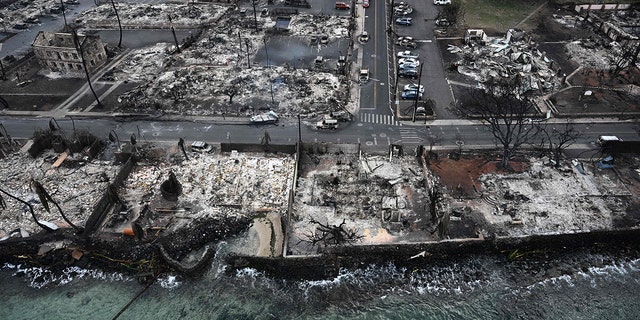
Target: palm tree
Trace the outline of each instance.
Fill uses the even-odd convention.
[[[113,8],[115,12],[116,17],[118,22],[119,30],[119,39],[118,48],[121,48],[122,38],[122,28],[121,23],[117,9],[113,0],[111,0],[111,3]]]
[[[184,140],[183,138],[179,138],[178,144],[181,149],[182,152],[186,160],[188,161],[189,159],[185,150],[184,144]]]
[[[66,222],[79,233],[82,232],[82,229],[74,224],[67,218],[59,204],[54,200],[41,183],[37,181],[32,179],[31,184],[39,198],[45,209],[50,214],[50,208],[48,202],[52,202],[56,207],[60,213],[65,222]]]
[[[86,75],[87,81],[91,91],[93,94],[96,101],[98,107],[103,107],[103,106],[98,97],[92,85],[89,72],[88,71],[86,63],[84,56],[84,52],[83,47],[78,38],[77,32],[74,28],[70,28],[72,32],[74,44],[79,55]]]
[[[0,188],[0,192],[21,203],[25,205],[29,208],[32,218],[36,223],[37,225],[43,229],[48,232],[54,231],[55,230],[51,228],[39,221],[35,215],[35,212],[32,205],[30,203],[12,195],[6,191]],[[7,207],[5,202],[3,198],[0,193],[0,209],[4,209]]]

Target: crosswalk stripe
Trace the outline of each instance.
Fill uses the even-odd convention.
[[[401,126],[400,122],[395,120],[395,118],[391,115],[378,114],[366,113],[361,113],[358,118],[360,122],[372,123],[383,124],[388,125]]]

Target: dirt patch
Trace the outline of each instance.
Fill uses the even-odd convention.
[[[588,87],[575,87],[563,91],[556,94],[550,99],[554,104],[560,114],[585,115],[589,115],[593,116],[617,113],[636,113],[640,112],[637,95],[630,94],[629,92],[622,90]]]
[[[504,174],[509,172],[498,168],[499,160],[478,156],[456,160],[448,158],[444,158],[431,162],[429,168],[439,177],[439,181],[449,190],[453,191],[453,195],[459,197],[475,197],[476,193],[481,190],[481,183],[479,183],[479,177],[484,174],[489,173],[500,173]],[[521,173],[527,170],[528,166],[528,162],[511,161],[510,166],[513,173]]]

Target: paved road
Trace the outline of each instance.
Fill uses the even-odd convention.
[[[370,40],[366,43],[357,45],[356,48],[362,51],[362,68],[370,70],[370,81],[360,87],[360,109],[359,122],[364,120],[373,121],[377,119],[384,120],[382,123],[393,125],[395,120],[391,119],[395,114],[390,107],[389,63],[390,49],[388,45],[386,31],[386,6],[385,1],[370,1],[371,6],[366,9],[362,8],[360,3],[358,9],[361,14],[358,21],[362,24],[362,29],[368,33]],[[369,118],[364,115],[375,115]]]
[[[149,121],[121,122],[110,119],[77,119],[73,122],[69,119],[57,120],[62,129],[70,134],[74,127],[79,130],[89,130],[99,137],[106,138],[112,129],[117,133],[121,141],[127,141],[132,134],[141,135],[143,140],[156,141],[175,141],[181,136],[188,141],[203,140],[213,143],[226,142],[258,143],[266,130],[270,135],[274,144],[295,143],[298,139],[298,125],[297,120],[284,121],[278,125],[257,126],[179,121]],[[463,141],[463,148],[490,148],[495,146],[494,139],[485,126],[466,121],[455,121],[441,120],[432,122],[428,126],[392,126],[370,123],[352,123],[334,133],[329,131],[320,131],[313,129],[311,125],[303,123],[301,129],[302,141],[309,142],[359,143],[364,146],[385,147],[392,143],[410,146],[428,145],[430,137],[436,137],[439,142],[437,147],[456,148],[459,141]],[[595,147],[593,141],[600,135],[614,134],[624,139],[630,140],[639,139],[635,126],[632,122],[616,123],[605,122],[591,124],[579,123],[575,126],[584,133],[573,148],[579,150],[589,150]],[[48,128],[49,118],[5,118],[0,121],[10,135],[16,138],[27,138],[33,135],[34,130]]]

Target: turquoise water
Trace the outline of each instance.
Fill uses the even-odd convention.
[[[451,261],[426,263],[424,268],[407,270],[390,265],[366,267],[358,270],[344,271],[335,278],[319,281],[288,281],[269,278],[250,268],[228,275],[223,272],[225,266],[214,260],[211,270],[201,279],[189,279],[166,275],[145,291],[118,319],[640,319],[640,259],[618,254],[587,253],[583,252],[551,258],[547,261],[510,262],[500,256],[472,256]],[[37,268],[27,269],[6,264],[0,273],[1,292],[0,319],[111,319],[144,288],[135,279],[120,275],[70,268],[65,274],[53,275]]]

